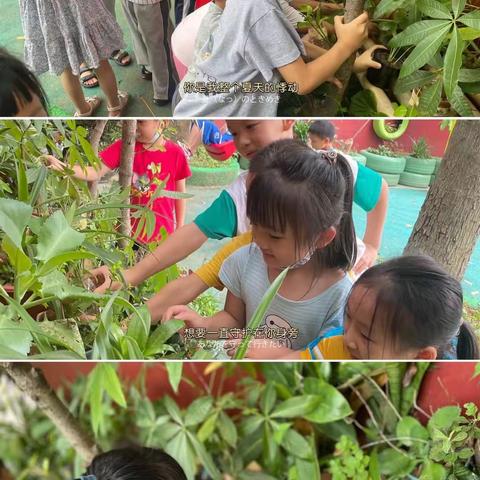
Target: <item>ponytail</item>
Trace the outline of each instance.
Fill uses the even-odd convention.
[[[467,321],[463,321],[460,327],[458,336],[457,353],[457,359],[465,360],[478,359],[480,358],[480,352],[478,343],[476,335],[471,326]]]

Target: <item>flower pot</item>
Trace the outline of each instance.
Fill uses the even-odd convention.
[[[399,184],[415,188],[428,188],[431,182],[431,175],[425,175],[414,173],[404,172],[400,175]]]
[[[431,175],[434,173],[436,166],[436,158],[418,158],[411,156],[407,156],[406,161],[405,172],[426,175]]]
[[[380,173],[393,174],[399,174],[403,172],[405,168],[406,161],[404,157],[390,157],[373,153],[367,150],[362,150],[361,152],[367,159],[366,166]]]
[[[191,169],[192,176],[187,180],[187,184],[195,186],[224,186],[233,182],[239,174],[240,170],[239,164],[236,161],[222,167],[214,168],[198,167],[192,165]]]
[[[368,67],[366,75],[369,82],[373,85],[384,90],[391,89],[393,82],[398,78],[400,71],[402,65],[398,62],[391,62],[389,59],[390,52],[388,50],[378,49],[372,54],[372,59],[382,65],[381,69],[369,68]]]
[[[381,175],[386,182],[389,187],[397,186],[399,182],[400,176],[400,174],[389,174],[381,173]]]
[[[436,165],[435,167],[434,174],[437,174],[440,168],[442,160],[442,158],[437,158],[435,159],[436,161]]]

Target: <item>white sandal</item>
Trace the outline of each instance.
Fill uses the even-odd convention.
[[[89,97],[85,98],[85,101],[89,104],[90,108],[90,110],[89,111],[85,113],[81,113],[77,111],[74,113],[74,117],[91,117],[96,110],[97,110],[101,103],[101,98],[97,96],[91,96],[93,97]]]
[[[118,117],[122,115],[123,110],[127,104],[129,99],[129,93],[118,90],[118,95],[119,105],[115,107],[106,106],[109,113],[108,117]]]

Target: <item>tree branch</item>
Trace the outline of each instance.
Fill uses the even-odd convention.
[[[87,463],[90,463],[98,453],[99,449],[90,435],[84,431],[82,427],[69,411],[66,405],[62,402],[48,383],[40,370],[35,369],[30,363],[0,363],[0,367],[4,369],[8,376],[13,380],[20,390],[31,398],[39,408],[52,422],[71,445]]]

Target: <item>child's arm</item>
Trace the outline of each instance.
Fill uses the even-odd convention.
[[[176,227],[176,230],[184,226],[185,221],[186,205],[186,199],[176,199],[175,202]],[[186,179],[181,180],[176,181],[175,188],[177,192],[186,193]]]
[[[339,16],[335,17],[335,29],[338,41],[323,55],[309,63],[305,63],[301,57],[290,64],[277,68],[285,81],[289,83],[296,83],[298,86],[298,93],[301,95],[306,95],[333,76],[340,67],[361,45],[368,35],[367,27],[368,17],[367,13],[364,13],[348,24],[343,24],[343,17]]]
[[[92,167],[87,167],[83,168],[77,165],[70,167],[66,164],[55,157],[51,155],[44,155],[43,157],[49,164],[51,168],[57,171],[63,172],[69,169],[73,170],[74,174],[73,173],[74,178],[91,182],[100,180],[104,175],[111,171],[111,169],[102,163],[99,169]]]
[[[186,305],[192,301],[208,289],[208,285],[203,282],[196,274],[193,273],[185,277],[181,277],[169,283],[164,287],[154,296],[147,301],[146,304],[151,316],[152,323],[156,323],[161,320],[167,309],[172,306],[178,304]]]
[[[385,180],[382,179],[381,193],[378,201],[375,207],[367,215],[367,222],[366,229],[363,241],[364,241],[366,249],[363,256],[357,263],[354,270],[356,273],[360,273],[372,266],[376,260],[381,243],[382,237],[388,206],[388,186]]]

